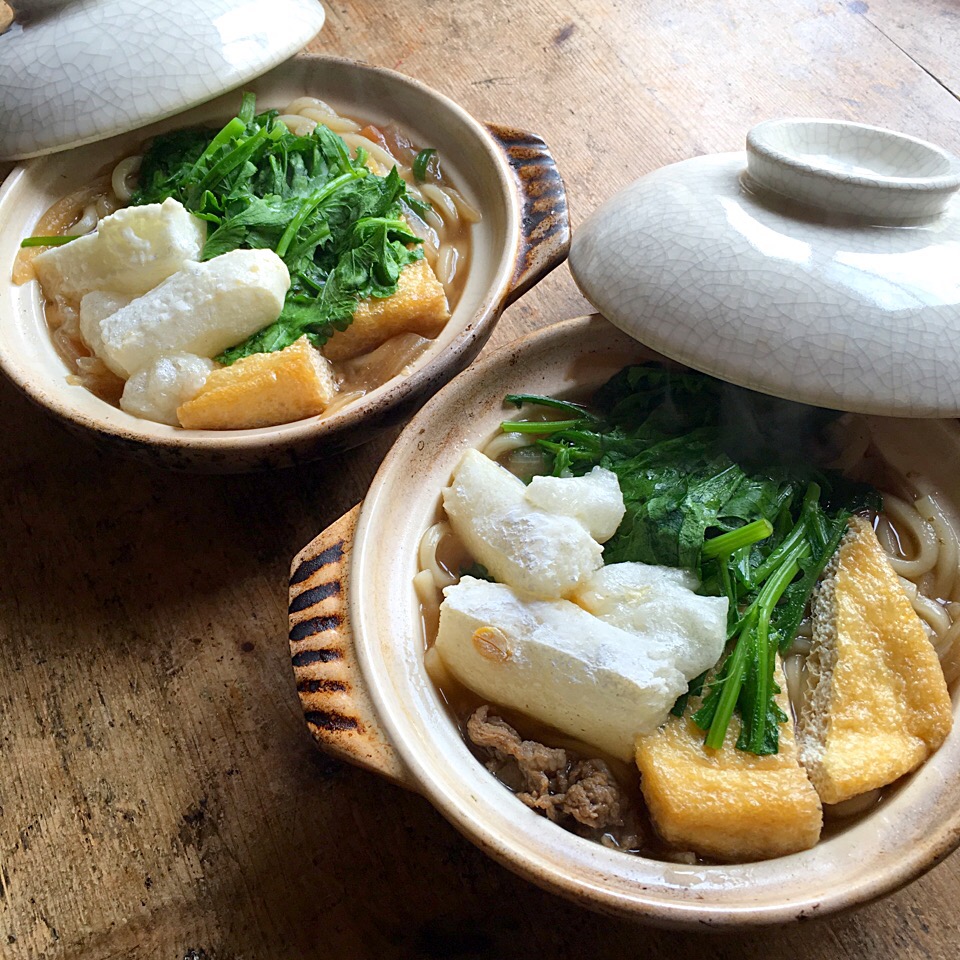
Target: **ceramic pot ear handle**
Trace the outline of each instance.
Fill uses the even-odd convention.
[[[503,306],[509,306],[567,258],[570,244],[570,229],[565,189],[554,159],[546,143],[535,134],[495,124],[486,124],[487,129],[504,153],[516,179],[521,207],[521,236],[514,275]]]
[[[355,651],[349,612],[349,573],[353,536],[360,509],[359,504],[306,546],[292,562],[290,579],[289,642],[297,690],[308,728],[319,746],[327,753],[385,777],[399,785],[413,790],[417,788],[410,774],[386,738],[364,682]]]
[[[17,21],[24,22],[35,20],[51,14],[77,0],[7,0],[7,5],[13,9]]]

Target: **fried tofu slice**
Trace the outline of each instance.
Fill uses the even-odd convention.
[[[936,652],[867,520],[854,518],[814,597],[814,648],[807,660],[809,686],[798,724],[800,757],[823,802],[833,804],[890,783],[919,766],[943,741],[952,727],[951,702]]]
[[[338,389],[330,363],[309,342],[305,335],[282,351],[251,355],[210,373],[204,386],[194,398],[178,408],[177,413],[181,426],[190,429],[246,429],[283,424],[319,414],[331,403]]]
[[[714,751],[704,746],[704,733],[690,718],[699,705],[699,698],[693,698],[683,718],[671,717],[656,733],[636,739],[636,760],[641,776],[641,789],[655,827],[662,838],[674,847],[726,862],[747,862],[773,858],[808,849],[817,843],[822,829],[822,807],[816,792],[799,762],[792,720],[782,723],[779,730],[780,749],[776,755],[760,756],[737,750],[735,745],[740,729],[739,718],[733,717],[722,748]],[[787,688],[779,658],[774,678],[782,691]],[[781,709],[790,717],[786,692],[782,692],[776,698]]]
[[[351,324],[345,331],[335,333],[323,348],[324,356],[333,361],[346,360],[369,352],[396,335],[409,332],[428,338],[436,336],[450,315],[446,296],[442,285],[426,260],[422,259],[404,267],[400,275],[396,292],[387,298],[369,298],[359,303]]]

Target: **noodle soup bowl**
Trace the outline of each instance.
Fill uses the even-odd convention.
[[[634,856],[578,837],[527,808],[475,759],[424,665],[425,637],[415,585],[421,535],[440,518],[440,493],[465,450],[480,447],[497,434],[507,393],[528,393],[583,398],[623,366],[656,356],[597,315],[565,321],[532,334],[480,361],[437,394],[408,425],[382,465],[364,502],[319,536],[292,562],[289,648],[308,727],[323,749],[424,795],[457,829],[496,860],[534,883],[592,909],[663,926],[695,928],[773,924],[830,914],[889,894],[941,861],[960,841],[960,738],[954,733],[924,765],[889,792],[873,811],[826,835],[813,849],[774,860],[736,865],[679,864]],[[901,421],[869,417],[870,428],[888,461],[900,472],[922,473],[954,516],[960,503],[960,429],[955,421]]]
[[[565,259],[570,242],[564,187],[547,146],[535,134],[477,122],[454,102],[416,81],[388,70],[334,58],[306,56],[296,58],[242,87],[257,94],[259,108],[280,107],[306,95],[321,99],[343,114],[377,124],[395,123],[417,143],[436,148],[449,178],[483,217],[471,230],[469,263],[449,321],[421,352],[359,398],[327,414],[277,426],[247,430],[187,430],[136,418],[67,380],[69,369],[53,345],[36,280],[16,285],[10,275],[21,242],[52,204],[113,169],[120,159],[138,153],[147,139],[166,130],[201,125],[215,127],[236,113],[241,97],[237,91],[144,129],[22,163],[10,174],[0,191],[0,218],[6,226],[0,241],[0,368],[19,389],[70,428],[124,454],[172,468],[211,471],[241,471],[290,465],[362,443],[377,429],[403,421],[430,395],[468,364],[490,335],[503,309]]]

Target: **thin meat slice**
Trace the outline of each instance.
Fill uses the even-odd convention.
[[[616,846],[636,850],[637,843],[629,800],[606,763],[599,759],[576,759],[563,749],[548,747],[536,741],[523,740],[514,728],[499,717],[490,715],[490,705],[483,705],[472,714],[467,723],[469,740],[487,756],[486,768],[514,791],[520,800],[533,809],[543,812],[551,820],[567,827],[571,819],[589,830],[609,832]]]
[[[557,784],[561,792],[544,796],[529,804],[536,809],[542,809],[550,819],[559,820],[558,814],[567,814],[586,826],[596,829],[601,829],[623,825],[625,798],[606,763],[601,760],[593,759],[575,763],[568,774],[559,775]]]

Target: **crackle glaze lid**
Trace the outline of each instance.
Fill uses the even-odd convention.
[[[236,88],[291,57],[317,34],[324,23],[324,10],[318,0],[171,0],[159,4],[148,0],[9,0],[17,19],[0,37],[0,160],[20,159],[50,153],[120,134],[176,114]]]
[[[746,152],[699,157],[662,168],[635,181],[595,211],[574,235],[569,262],[580,289],[611,322],[647,346],[710,375],[765,393],[820,406],[865,413],[919,418],[960,417],[960,160],[933,144],[880,128],[829,120],[794,119],[763,122],[748,133]]]

